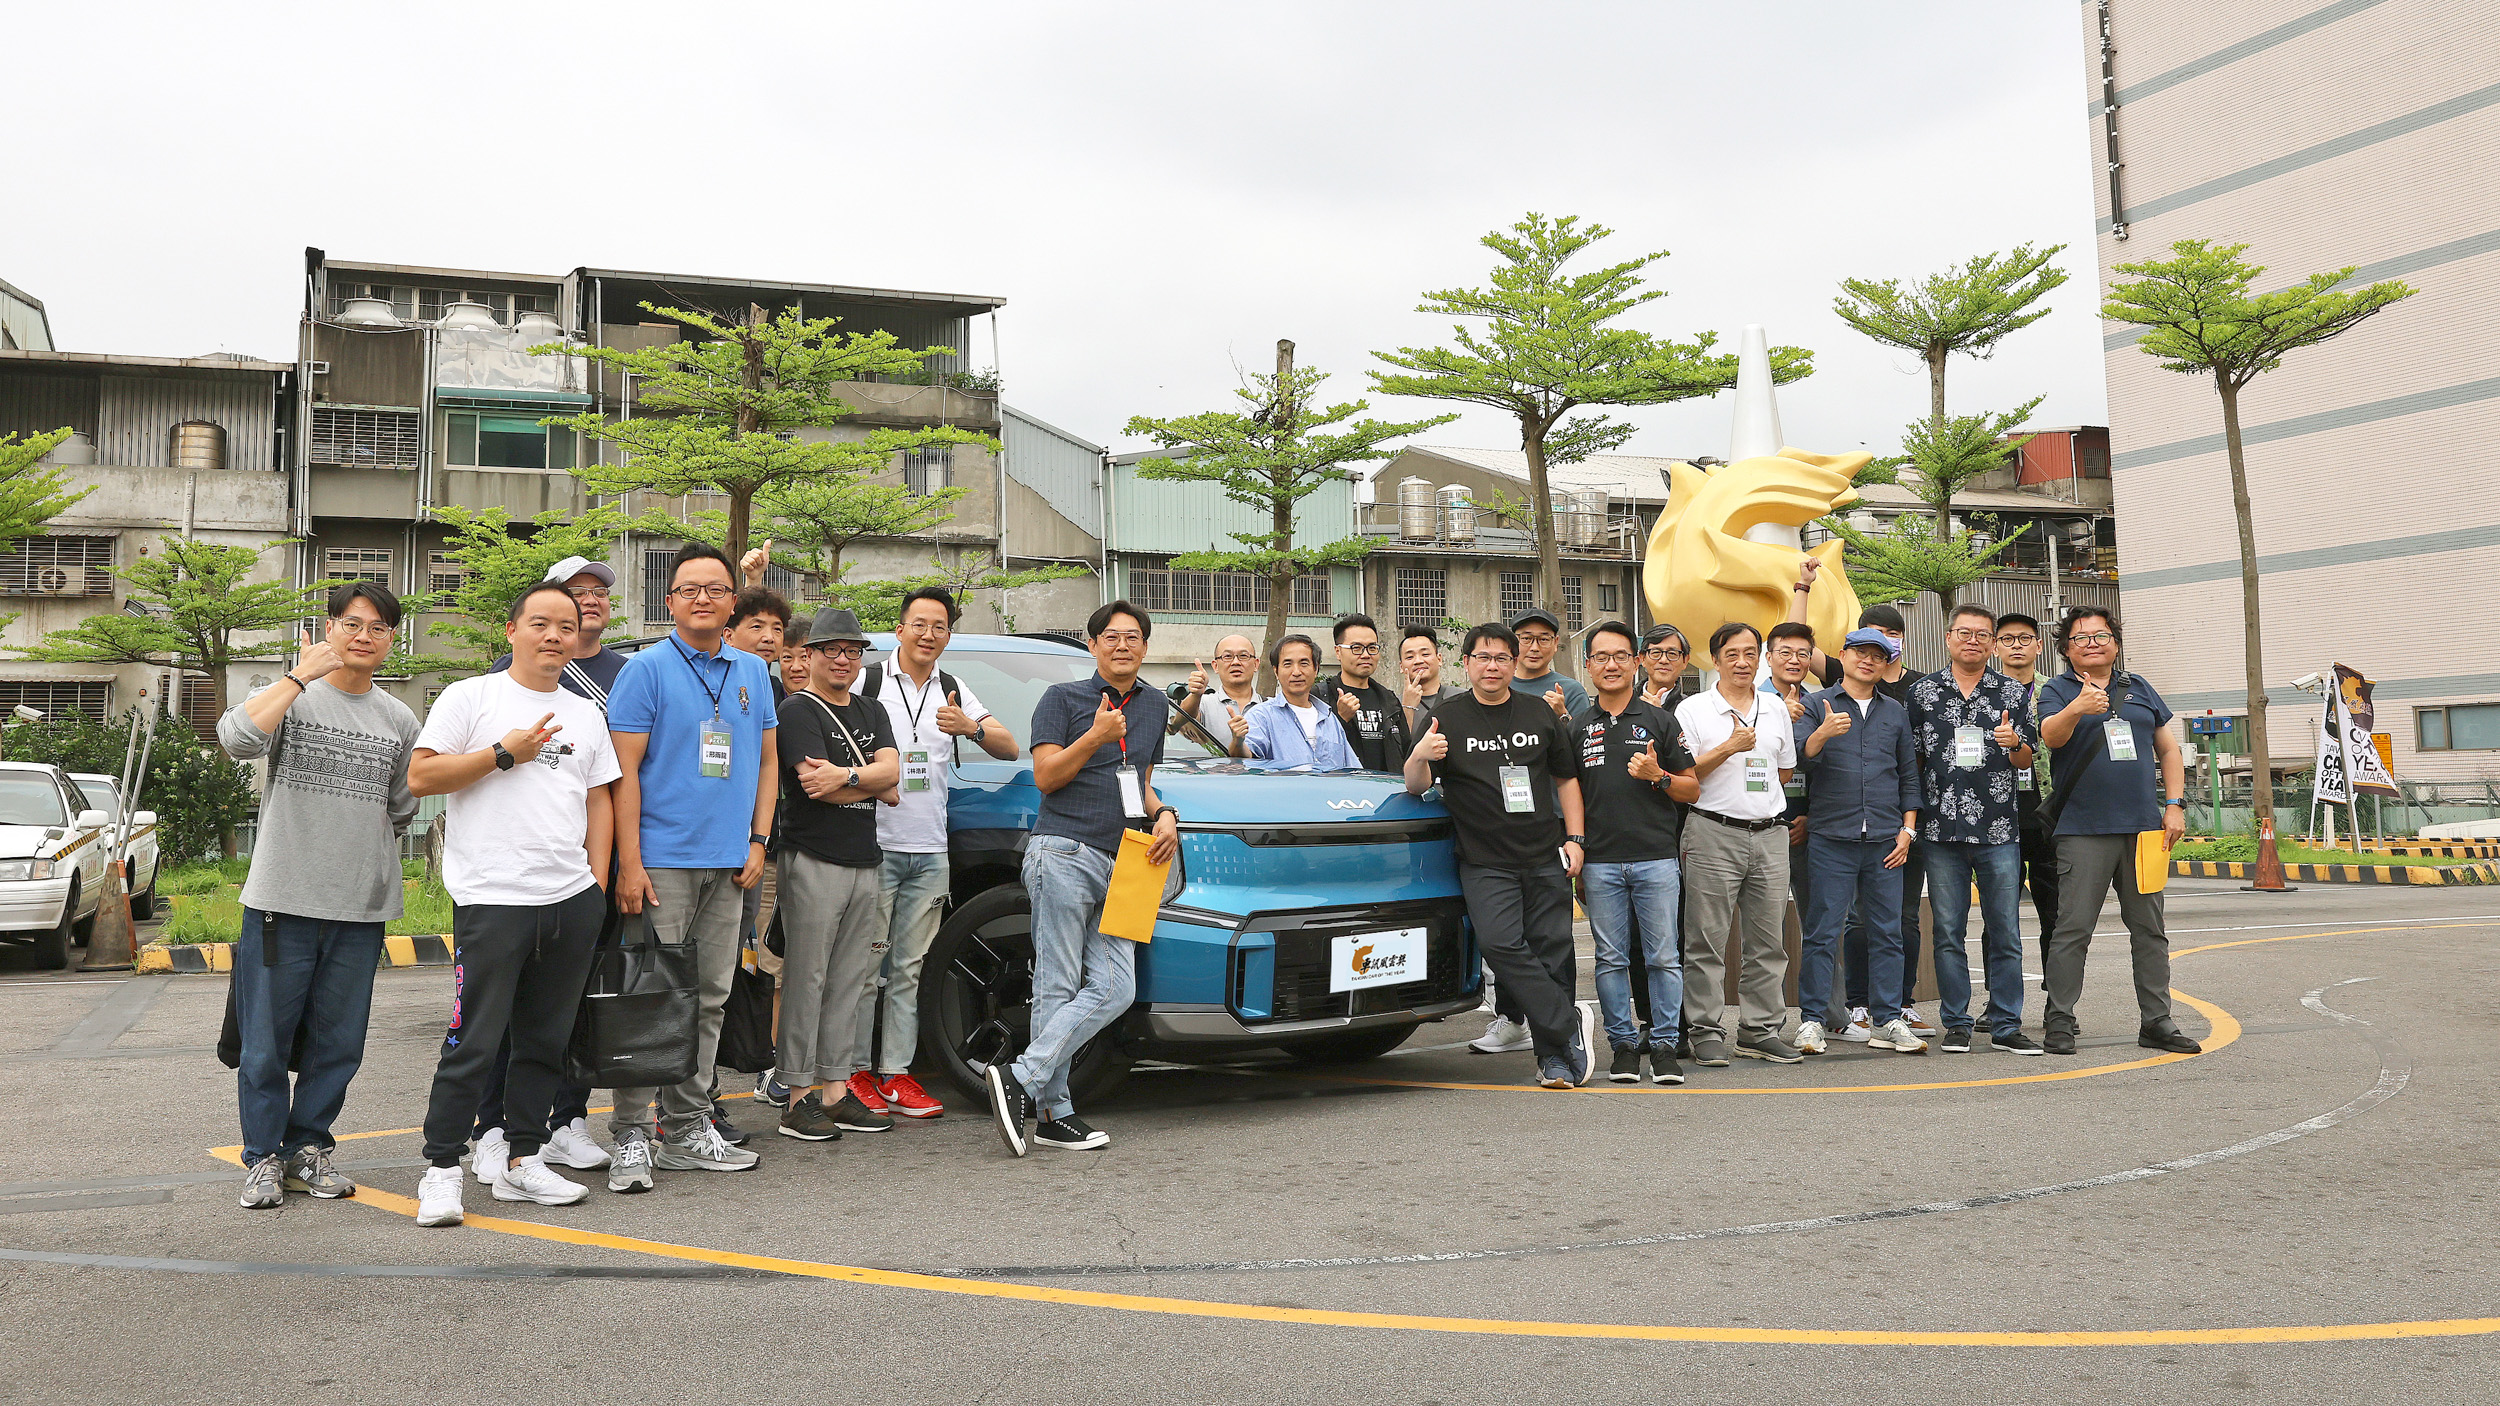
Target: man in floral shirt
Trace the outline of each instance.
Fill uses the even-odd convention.
[[[2021,851],[2016,776],[2031,767],[2038,737],[2019,686],[1987,666],[1995,641],[1994,613],[1973,603],[1955,608],[1947,627],[1949,667],[1917,679],[1910,688],[1912,727],[1925,801],[1920,839],[1932,917],[1945,1053],[1969,1052],[1973,1031],[1967,940],[1968,894],[1976,884],[1983,920],[1982,948],[1988,994],[1987,1019],[1998,1051],[2037,1056],[2042,1048],[2021,1032],[2023,979],[2019,925]]]

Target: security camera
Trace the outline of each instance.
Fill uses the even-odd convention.
[[[34,708],[23,704],[13,706],[14,716],[20,720],[30,722],[40,721],[45,715],[43,711]]]
[[[2305,691],[2312,691],[2318,689],[2323,681],[2323,674],[2316,672],[2312,672],[2290,682],[2289,686],[2294,689]]]

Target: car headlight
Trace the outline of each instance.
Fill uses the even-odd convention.
[[[55,862],[49,859],[19,859],[15,860],[0,861],[0,881],[48,880],[54,876]]]

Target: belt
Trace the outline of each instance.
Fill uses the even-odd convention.
[[[1775,816],[1759,820],[1744,820],[1727,816],[1695,806],[1690,813],[1694,816],[1707,819],[1726,827],[1752,832],[1759,832],[1778,827],[1783,827],[1788,823],[1783,817]]]

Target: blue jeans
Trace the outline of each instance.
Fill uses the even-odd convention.
[[[1640,862],[1586,864],[1582,874],[1588,914],[1595,940],[1595,985],[1610,1045],[1636,1048],[1643,1040],[1635,1015],[1630,976],[1630,935],[1635,914],[1642,943],[1652,1018],[1648,1039],[1651,1044],[1671,1047],[1677,1040],[1684,980],[1676,940],[1680,876],[1679,861],[1671,858]]]
[[[242,1051],[236,1079],[246,1164],[273,1153],[291,1154],[305,1146],[333,1147],[331,1127],[342,1108],[347,1087],[361,1065],[383,936],[383,923],[319,920],[246,908],[231,972]],[[288,1060],[300,1026],[308,1029],[301,1065],[290,1088]]]
[[[876,1042],[875,1073],[888,1077],[908,1073],[917,1052],[919,1033],[919,994],[922,970],[941,921],[951,884],[948,854],[886,850],[882,861],[879,925],[883,949],[880,967],[862,1003],[858,1025],[860,1036],[856,1062],[862,1072],[871,1070],[870,1041],[873,1032]],[[882,1031],[876,1015],[882,1007]]]
[[[1034,955],[1031,1033],[1026,1048],[1009,1069],[1038,1103],[1045,1118],[1062,1118],[1073,1112],[1067,1070],[1086,1043],[1129,1009],[1135,998],[1134,943],[1099,932],[1099,917],[1114,863],[1113,855],[1065,836],[1035,836],[1029,841],[1021,869],[1031,907]]]
[[[1933,918],[1937,981],[1945,1029],[1969,1029],[1971,989],[1966,938],[1969,905],[1965,896],[1976,882],[1983,924],[1982,953],[1988,995],[1987,1022],[1994,1035],[2011,1035],[2021,1030],[2023,979],[2019,910],[2022,851],[2019,840],[1997,844],[1924,841],[1927,892]]]
[[[1914,839],[1907,859],[1900,869],[1893,871],[1902,889],[1897,911],[1902,915],[1898,945],[1904,970],[1899,988],[1901,1005],[1912,1005],[1923,945],[1917,922],[1925,872],[1920,842]],[[1868,927],[1863,917],[1853,915],[1847,927],[1843,949],[1850,1005],[1867,1005],[1869,960]]]
[[[1885,868],[1882,862],[1893,846],[1894,837],[1866,840],[1809,835],[1806,846],[1809,876],[1803,925],[1798,1001],[1802,1019],[1817,1019],[1831,1025],[1835,994],[1834,967],[1845,929],[1850,925],[1853,904],[1867,931],[1870,1023],[1878,1027],[1900,1016],[1904,991],[1900,907],[1903,888],[1898,870]]]

